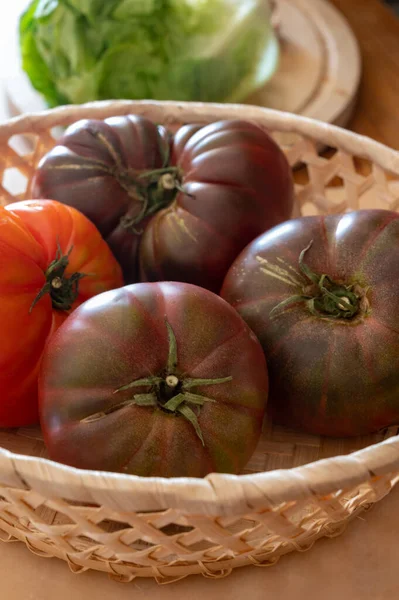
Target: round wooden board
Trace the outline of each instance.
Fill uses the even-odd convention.
[[[250,103],[290,112],[343,126],[347,124],[353,110],[360,82],[361,70],[360,52],[356,39],[344,17],[326,0],[279,0],[278,8],[279,32],[281,51],[280,65],[276,74],[266,86],[248,99]]]
[[[361,61],[357,42],[349,26],[343,16],[326,0],[277,0],[277,18],[281,49],[280,64],[274,77],[265,87],[247,99],[247,103],[256,104],[298,114],[343,126],[347,124],[353,110],[359,84],[361,71]],[[11,47],[12,75],[7,77],[4,82],[10,116],[28,112],[34,112],[46,108],[43,100],[32,88],[27,77],[19,65],[19,54],[16,29],[10,40]]]

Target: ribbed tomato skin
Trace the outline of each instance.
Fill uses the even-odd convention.
[[[399,213],[381,210],[362,210],[342,215],[307,217],[287,222],[261,236],[246,248],[231,267],[223,286],[222,295],[238,312],[257,335],[264,349],[270,376],[270,401],[275,421],[313,433],[334,436],[364,435],[399,422]],[[303,294],[303,288],[293,283],[298,277],[298,256],[313,241],[305,256],[305,262],[315,273],[328,275],[336,281],[359,285],[365,290],[369,309],[367,316],[351,320],[324,318],[312,315],[304,303],[299,302],[273,316],[271,310],[290,296]]]
[[[123,285],[121,270],[108,247],[92,223],[76,210],[53,201],[25,201],[7,205],[6,209],[0,207],[0,427],[19,427],[38,422],[37,382],[41,358],[47,339],[66,318],[75,307],[94,295]],[[66,277],[76,272],[87,273],[87,277],[80,280],[79,294],[70,311],[54,310],[49,294],[44,295],[32,309],[35,299],[46,282],[45,272],[56,255],[58,246],[65,255],[72,246]]]
[[[70,126],[52,150],[41,159],[33,179],[31,193],[33,198],[52,198],[80,210],[96,225],[121,265],[126,282],[171,280],[188,282],[218,292],[228,268],[241,250],[263,231],[290,217],[293,205],[293,184],[291,170],[282,151],[267,132],[256,125],[245,121],[221,121],[202,127],[196,124],[184,125],[173,138],[164,128],[136,114],[97,120],[82,120]],[[178,184],[173,190],[165,188],[161,180],[165,167]],[[144,183],[155,177],[149,187]]]
[[[163,126],[157,126],[148,119],[134,115],[107,118],[103,120],[84,119],[70,126],[51,151],[44,156],[40,162],[34,176],[31,191],[32,198],[46,199],[51,198],[78,209],[94,223],[106,240],[123,269],[125,282],[135,282],[138,278],[138,252],[139,235],[123,227],[120,220],[124,217],[136,217],[140,212],[142,204],[136,193],[134,183],[136,175],[144,171],[161,168],[167,160],[169,152],[169,137]],[[142,223],[137,230],[143,227]]]
[[[144,476],[202,476],[211,471],[239,472],[246,463],[254,450],[260,434],[268,392],[268,380],[266,364],[259,342],[236,312],[219,297],[199,287],[181,283],[162,282],[136,284],[100,295],[80,306],[51,339],[43,362],[40,381],[41,423],[50,457],[58,461],[81,468],[126,472]],[[146,392],[147,388],[137,388],[115,393],[121,386],[150,375],[162,376],[168,359],[169,345],[166,320],[173,330],[176,339],[178,362],[176,374],[179,378],[210,379],[232,377],[231,381],[218,385],[206,385],[190,391],[210,397],[215,402],[206,402],[199,410],[198,422],[203,435],[204,446],[190,422],[181,415],[170,414],[160,407],[127,405],[111,412],[112,408],[132,398],[134,394]],[[98,413],[105,415],[93,421],[89,418]]]
[[[172,156],[182,173],[182,187],[184,191],[178,193],[174,202],[151,219],[145,229],[140,246],[140,272],[142,281],[175,280],[196,284],[218,293],[226,273],[233,261],[245,246],[261,233],[290,217],[293,206],[293,187],[291,170],[282,151],[267,133],[257,125],[244,121],[219,121],[201,128],[191,125],[185,126],[176,133]]]

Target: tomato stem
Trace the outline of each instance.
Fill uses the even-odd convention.
[[[65,256],[62,252],[59,242],[57,242],[57,249],[55,258],[50,264],[45,274],[46,282],[35,298],[29,310],[30,314],[36,305],[46,294],[50,294],[53,308],[67,311],[71,309],[79,294],[79,281],[87,275],[77,272],[68,277],[65,273],[69,265],[69,257],[73,248],[72,246]]]
[[[232,381],[232,376],[210,379],[179,377],[177,373],[178,361],[176,337],[170,324],[165,320],[168,336],[168,357],[165,371],[162,376],[150,376],[146,378],[141,378],[122,386],[114,391],[114,394],[130,390],[134,388],[147,387],[149,391],[142,393],[136,394],[129,400],[115,406],[119,407],[124,407],[128,404],[146,407],[158,407],[167,412],[185,417],[193,426],[203,445],[205,444],[198,420],[199,412],[202,406],[209,402],[213,403],[217,400],[200,394],[189,392],[190,389],[203,386],[221,385]],[[114,412],[115,407],[110,407],[109,412]]]
[[[167,166],[162,168],[145,171],[140,172],[137,177],[139,179],[146,179],[146,180],[158,183],[158,181],[162,181],[165,175],[174,175],[177,179],[180,174],[180,168],[172,166]]]
[[[170,205],[173,201],[178,191],[192,197],[182,186],[183,173],[180,167],[172,166],[165,166],[161,168],[143,171],[128,170],[121,172],[118,170],[111,172],[118,180],[120,184],[129,194],[135,202],[140,201],[141,207],[137,214],[132,216],[123,216],[120,221],[123,228],[129,230],[133,233],[138,234],[142,233],[139,228],[143,221],[160,210]]]
[[[368,290],[363,288],[357,284],[348,284],[336,282],[326,274],[320,275],[312,271],[304,261],[305,254],[311,247],[314,241],[311,241],[305,249],[301,251],[299,258],[299,266],[300,270],[310,284],[304,285],[300,293],[295,294],[284,300],[272,309],[270,316],[273,317],[283,312],[287,309],[299,303],[304,303],[309,311],[315,316],[323,318],[339,319],[350,320],[356,317],[367,315],[369,310],[369,303],[366,296]]]
[[[168,375],[170,376],[167,376],[165,381],[168,386],[168,387],[173,388],[177,387],[178,383],[179,385],[179,380],[176,376],[172,375]]]

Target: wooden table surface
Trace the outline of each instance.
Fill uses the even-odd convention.
[[[66,564],[56,559],[50,560],[34,556],[21,544],[0,544],[0,597],[5,600],[66,600],[74,596],[94,600],[135,600],[145,598],[164,600],[201,599],[214,600],[227,597],[231,600],[241,600],[247,596],[254,600],[307,600],[312,597],[330,600],[399,600],[399,571],[397,567],[399,529],[399,487],[371,511],[355,521],[344,535],[332,540],[322,539],[307,554],[293,553],[281,559],[277,565],[267,569],[251,567],[240,569],[224,580],[213,581],[197,576],[171,586],[159,587],[151,580],[141,580],[125,585],[109,581],[105,575],[93,572],[77,576],[70,573]],[[378,0],[330,0],[345,15],[358,38],[363,56],[363,78],[356,113],[349,127],[399,150],[399,21],[390,10]],[[7,61],[6,53],[0,53],[0,70]],[[0,107],[0,120],[5,117]]]
[[[355,115],[349,125],[350,129],[373,138],[390,146],[399,151],[399,20],[391,9],[380,0],[330,0],[346,17],[358,40],[361,51],[363,63],[363,73],[358,102]]]

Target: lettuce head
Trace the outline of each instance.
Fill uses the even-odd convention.
[[[270,10],[266,0],[33,0],[20,18],[20,44],[23,67],[35,89],[41,93],[49,106],[105,99],[141,99],[239,102],[266,82],[272,75],[278,63],[278,45],[270,23]]]

